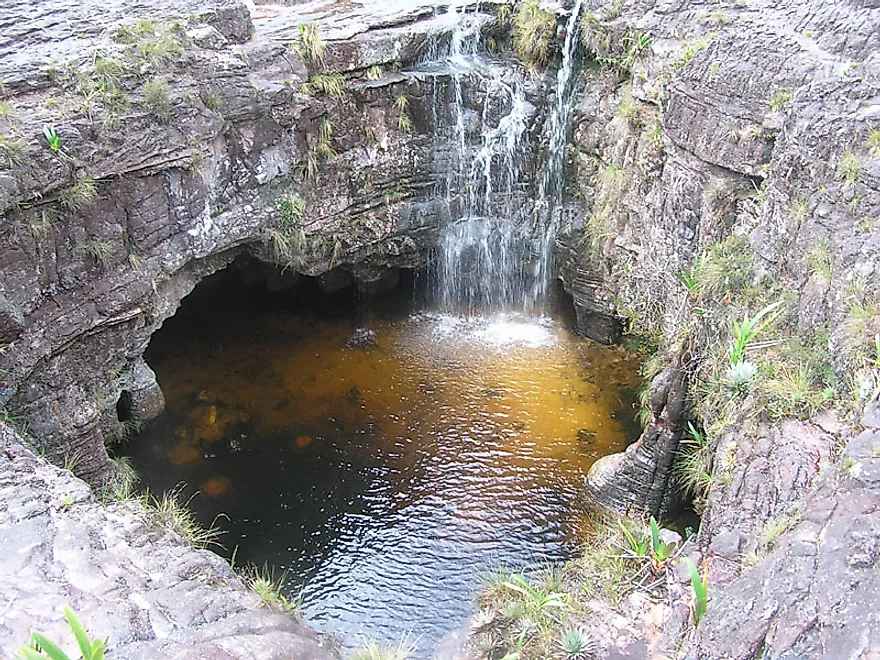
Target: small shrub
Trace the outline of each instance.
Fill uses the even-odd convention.
[[[223,108],[223,101],[221,96],[214,92],[202,92],[201,99],[206,108],[216,113],[221,113]]]
[[[832,261],[830,248],[827,240],[822,240],[816,247],[807,254],[806,260],[811,273],[820,275],[826,280],[830,279],[832,272]]]
[[[783,110],[789,104],[793,97],[793,91],[789,90],[781,90],[783,91],[778,91],[773,94],[768,101],[768,103],[771,109],[776,112]]]
[[[7,167],[11,168],[22,162],[27,151],[27,145],[25,141],[21,139],[11,137],[5,134],[0,134],[0,156],[5,163]]]
[[[711,486],[713,478],[712,465],[712,451],[710,439],[706,434],[698,430],[692,423],[688,422],[688,435],[682,439],[680,453],[676,460],[674,471],[679,485],[685,493],[695,498],[704,496]]]
[[[288,599],[283,593],[287,578],[287,571],[276,577],[274,569],[265,564],[261,567],[252,567],[246,572],[245,581],[249,589],[256,594],[264,605],[284,611],[292,611],[298,608],[297,603]]]
[[[376,64],[369,67],[366,72],[366,76],[367,80],[372,81],[376,81],[382,78],[384,74],[384,68],[380,65]]]
[[[288,228],[298,226],[304,213],[304,201],[297,195],[288,193],[282,196],[276,204],[281,216],[281,227]]]
[[[113,474],[104,487],[103,492],[103,496],[105,500],[118,501],[128,500],[134,498],[135,494],[135,488],[140,479],[136,469],[129,457],[122,456],[113,458],[114,466],[114,470]]]
[[[109,242],[96,238],[88,242],[84,248],[84,253],[95,260],[102,268],[108,268],[112,262],[114,254],[113,246]]]
[[[300,228],[271,228],[264,229],[264,242],[268,244],[272,260],[283,269],[291,268],[298,269],[302,267],[304,263],[303,253],[306,241],[305,232]]]
[[[197,522],[193,513],[188,507],[194,495],[185,502],[181,502],[182,484],[165,493],[159,498],[148,494],[148,499],[151,505],[155,509],[159,521],[164,527],[181,535],[186,541],[199,548],[204,548],[210,545],[219,545],[217,540],[222,532],[212,525],[207,529]]]
[[[867,146],[869,154],[872,158],[876,158],[880,157],[880,129],[874,129],[869,134],[867,141]]]
[[[167,120],[170,115],[171,105],[169,96],[170,94],[170,88],[167,82],[160,80],[151,80],[144,84],[142,91],[143,101],[143,106],[150,114],[159,119],[163,120]]]
[[[415,650],[416,642],[405,635],[396,645],[392,646],[379,644],[373,640],[369,640],[363,645],[353,651],[349,657],[349,660],[407,660]]]
[[[409,103],[408,97],[404,94],[401,94],[396,97],[395,104],[398,114],[398,129],[403,133],[408,133],[412,127],[412,122],[408,111]]]

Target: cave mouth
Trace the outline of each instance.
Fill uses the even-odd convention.
[[[415,657],[428,657],[441,637],[467,620],[483,576],[500,569],[519,570],[572,558],[584,519],[576,505],[586,471],[597,458],[622,449],[633,436],[633,391],[638,383],[636,359],[623,349],[600,346],[576,337],[569,299],[562,293],[541,318],[508,313],[466,316],[430,311],[418,276],[402,270],[397,287],[370,297],[353,285],[327,293],[326,283],[303,277],[268,290],[277,277],[254,277],[252,265],[238,263],[202,282],[153,338],[145,356],[164,391],[168,406],[128,446],[145,488],[158,493],[186,483],[182,493],[203,525],[215,524],[225,532],[216,551],[243,565],[267,566],[285,577],[288,597],[301,598],[306,619],[318,629],[339,636],[348,648],[368,638],[392,644],[408,633],[420,638]]]

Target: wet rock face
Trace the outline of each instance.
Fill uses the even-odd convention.
[[[6,100],[0,122],[0,369],[0,404],[21,417],[56,462],[78,455],[78,475],[99,484],[110,468],[101,445],[124,432],[123,423],[147,420],[162,408],[161,392],[141,358],[151,335],[200,280],[244,255],[280,266],[261,270],[269,288],[282,291],[295,284],[297,273],[319,277],[331,288],[354,283],[367,295],[394,285],[398,267],[418,266],[457,207],[443,188],[456,150],[448,73],[439,68],[417,70],[431,47],[448,40],[453,24],[429,5],[394,9],[375,3],[328,16],[309,7],[260,6],[252,17],[242,3],[224,0],[182,3],[112,2],[106,5],[60,1],[42,4],[35,14],[27,3],[6,3],[0,10],[0,22],[15,26],[0,44],[0,75]],[[478,135],[485,91],[470,79],[463,90],[471,132]],[[299,24],[315,21],[326,45],[322,56],[302,50]],[[533,78],[530,123],[539,132],[541,78]],[[510,76],[524,76],[524,68],[511,60]]]
[[[239,659],[254,658],[329,660],[335,656],[322,647],[304,623],[293,615],[263,607],[258,597],[247,590],[226,562],[210,551],[193,549],[177,534],[167,530],[137,502],[102,505],[85,482],[35,456],[9,427],[0,422],[0,560],[0,596],[5,604],[0,625],[0,654],[10,658],[37,628],[71,652],[75,645],[62,613],[66,604],[76,612],[94,638],[110,637],[108,657],[125,659],[171,657]]]

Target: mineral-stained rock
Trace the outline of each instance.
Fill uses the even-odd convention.
[[[189,546],[178,534],[167,529],[136,501],[102,505],[85,482],[35,456],[11,429],[0,421],[0,601],[4,602],[0,624],[0,655],[10,658],[37,628],[71,652],[75,642],[62,614],[64,605],[72,607],[93,637],[109,637],[109,657],[122,659],[187,658],[330,660],[334,656],[322,647],[303,622],[294,615],[263,607],[258,597],[247,590],[228,564],[214,553]]]

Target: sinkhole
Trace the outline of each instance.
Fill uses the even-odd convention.
[[[336,635],[347,648],[369,639],[392,644],[406,634],[419,639],[417,657],[427,657],[442,636],[466,622],[483,575],[500,570],[523,570],[572,557],[586,514],[579,513],[578,500],[585,474],[593,462],[638,437],[632,416],[637,363],[623,349],[599,346],[574,335],[570,300],[559,290],[541,317],[507,313],[462,316],[432,311],[416,277],[404,271],[395,289],[366,298],[352,286],[328,295],[315,280],[300,277],[294,287],[275,293],[234,265],[202,282],[153,338],[146,355],[168,400],[165,412],[137,435],[128,447],[145,486],[155,493],[179,487],[202,524],[215,524],[225,532],[216,551],[243,565],[267,566],[284,579],[288,597],[300,599],[306,619],[320,631]]]

